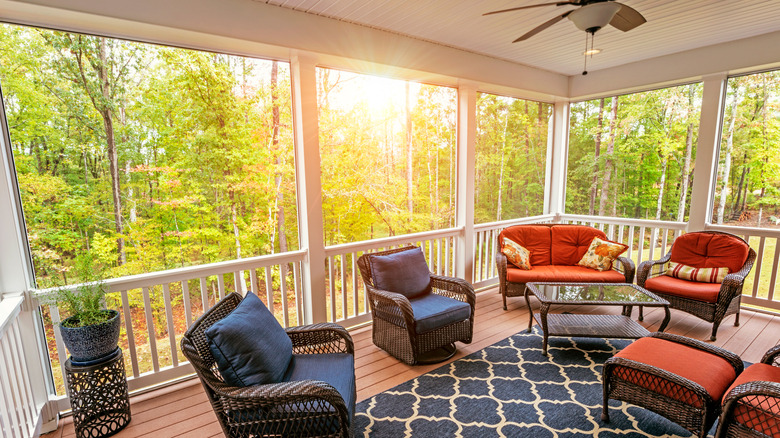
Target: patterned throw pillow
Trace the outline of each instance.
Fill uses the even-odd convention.
[[[525,270],[531,270],[532,268],[530,262],[530,251],[510,239],[503,237],[502,252],[513,265]]]
[[[729,272],[729,268],[725,267],[711,268],[696,268],[679,263],[674,262],[670,262],[669,267],[665,273],[665,275],[676,278],[699,282],[712,283],[722,283],[725,277]]]
[[[578,263],[578,265],[595,269],[599,271],[611,270],[613,261],[621,254],[627,250],[628,246],[623,244],[609,241],[594,237],[587,251]]]

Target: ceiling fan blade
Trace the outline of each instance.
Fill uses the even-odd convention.
[[[624,4],[618,3],[621,7],[621,8],[612,19],[609,24],[618,29],[625,32],[633,29],[646,22],[647,20],[636,10]]]
[[[520,42],[518,41],[523,41],[533,36],[549,27],[550,27],[563,19],[569,15],[572,11],[569,11],[552,19],[540,25],[513,41],[513,43]]]
[[[527,6],[524,6],[506,9],[493,11],[489,12],[483,14],[483,16],[491,15],[501,13],[514,11],[533,8],[553,5],[557,6],[568,5],[577,5],[580,3],[577,1],[560,1],[558,2],[544,3]]]

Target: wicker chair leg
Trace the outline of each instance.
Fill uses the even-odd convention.
[[[639,306],[639,314],[638,319],[639,321],[643,321],[643,306]]]
[[[508,310],[507,308],[506,293],[504,292],[502,292],[503,304],[503,310]]]
[[[711,336],[710,340],[714,342],[715,340],[716,342],[716,334],[720,324],[720,321],[718,321],[713,323],[713,327]]]
[[[735,321],[734,326],[739,326],[740,322],[740,312],[739,309],[735,315]]]

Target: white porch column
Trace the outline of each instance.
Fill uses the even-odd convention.
[[[302,275],[303,289],[304,323],[309,324],[327,321],[325,251],[322,209],[320,153],[319,149],[316,72],[316,61],[312,55],[296,53],[291,57],[291,74],[293,93],[293,116],[295,144],[295,157],[299,227],[299,237],[301,248],[307,250],[307,256],[303,263]]]
[[[456,226],[464,228],[464,232],[460,235],[456,249],[456,276],[464,279],[470,283],[473,283],[474,249],[475,155],[476,129],[476,86],[471,83],[460,83],[458,90],[457,148],[457,181]]]
[[[546,160],[546,167],[544,209],[544,214],[560,214],[565,212],[565,198],[567,165],[568,161],[569,102],[557,102],[554,104],[553,119],[548,134],[548,146]]]
[[[703,90],[698,141],[696,148],[696,161],[694,169],[689,218],[687,232],[703,230],[709,218],[712,205],[713,188],[715,183],[718,161],[718,156],[722,123],[722,110],[727,78],[726,73],[703,77]]]
[[[42,323],[36,300],[30,294],[34,281],[29,255],[25,229],[20,211],[20,203],[11,151],[11,147],[3,105],[0,101],[0,129],[2,133],[0,140],[0,158],[2,169],[2,178],[0,178],[0,239],[3,243],[3,249],[0,253],[0,298],[14,296],[24,296],[24,302],[17,318],[19,330],[22,340],[23,356],[33,399],[37,412],[36,431],[45,432],[55,429],[57,424],[57,411],[48,405],[49,393],[54,391]]]

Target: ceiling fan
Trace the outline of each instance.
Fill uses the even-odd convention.
[[[571,0],[523,6],[488,12],[482,15],[489,15],[545,6],[579,6],[579,8],[567,11],[538,26],[512,42],[524,41],[567,17],[581,30],[592,34],[608,24],[622,31],[628,31],[646,22],[645,18],[636,10],[626,5],[613,0]]]

